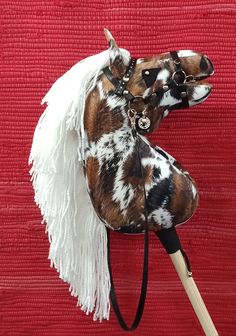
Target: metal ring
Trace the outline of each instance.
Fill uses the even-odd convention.
[[[180,60],[178,59],[174,59],[174,63],[178,65],[179,64],[181,64]]]
[[[129,108],[129,109],[127,113],[129,118],[131,119],[136,118],[136,114],[137,114],[136,110]]]
[[[187,76],[185,72],[186,71],[180,70],[178,70],[174,72],[172,76],[172,80],[174,81],[175,85],[179,86],[179,85],[187,83],[186,82],[186,80]],[[175,75],[179,73],[182,73],[184,75],[184,79],[183,82],[179,83],[176,81],[175,76]]]

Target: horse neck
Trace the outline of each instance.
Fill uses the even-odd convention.
[[[129,146],[135,143],[135,140],[132,135],[132,131],[126,109],[126,100],[113,95],[106,94],[100,89],[99,84],[88,97],[86,103],[84,119],[85,130],[87,134],[88,144],[90,146],[96,144],[107,143],[107,146],[114,142],[116,151],[125,152]]]

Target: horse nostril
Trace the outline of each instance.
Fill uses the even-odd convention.
[[[202,56],[201,58],[200,65],[200,69],[204,71],[206,71],[208,68],[208,64],[207,60],[205,56]]]
[[[212,75],[214,72],[214,67],[211,61],[208,57],[204,55],[204,56],[201,57],[200,65],[200,69],[210,75]]]
[[[206,56],[205,56],[210,66],[209,68],[210,72],[210,74],[211,76],[214,72],[214,66],[210,59]]]

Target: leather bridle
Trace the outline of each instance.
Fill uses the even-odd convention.
[[[178,55],[177,51],[171,51],[170,54],[171,57],[175,66],[175,71],[172,75],[168,82],[164,83],[158,90],[153,92],[149,95],[145,97],[139,96],[134,96],[127,88],[128,83],[134,71],[137,59],[131,57],[131,59],[124,75],[121,80],[114,77],[109,67],[104,68],[103,71],[107,78],[112,83],[115,88],[114,94],[120,97],[124,97],[129,104],[134,101],[139,99],[143,101],[144,104],[150,104],[154,108],[158,106],[158,104],[163,96],[163,94],[173,88],[178,94],[181,101],[168,109],[176,109],[180,108],[189,107],[189,102],[187,92],[188,85],[194,83],[203,79],[208,76],[200,76],[196,77],[192,75],[187,75],[182,66],[181,61]],[[144,69],[142,72],[142,77],[147,87],[148,88],[152,86],[156,80],[158,74],[163,68],[152,68],[150,69]]]
[[[131,326],[128,326],[124,319],[120,309],[116,294],[111,265],[110,248],[110,231],[107,227],[108,247],[108,265],[111,284],[110,297],[114,311],[121,327],[127,331],[132,331],[137,328],[141,320],[144,308],[147,290],[148,278],[148,245],[149,239],[148,214],[148,210],[145,184],[143,184],[144,206],[144,245],[143,266],[142,281],[140,294],[137,308],[135,316]],[[159,96],[161,90],[165,92],[170,89],[169,83],[164,84],[162,88],[145,98],[138,96],[133,96],[131,92],[127,89],[127,85],[134,71],[136,63],[136,59],[132,58],[122,79],[120,80],[114,77],[108,66],[103,71],[115,88],[114,94],[120,97],[124,97],[129,105],[128,114],[131,122],[132,132],[135,139],[135,143],[141,177],[144,179],[144,173],[141,161],[140,148],[140,143],[141,139],[137,136],[136,127],[136,111],[130,107],[130,103],[139,98],[143,99],[144,103],[147,104],[153,99],[153,95]],[[194,80],[193,76],[187,76],[182,67],[177,52],[171,52],[171,56],[176,66],[176,70],[173,74],[171,78],[172,83],[179,88],[183,106],[188,106],[187,89],[187,84],[190,80]],[[190,264],[187,256],[181,247],[175,228],[156,232],[157,235],[166,249],[167,253],[174,253],[179,250],[181,251],[185,260],[189,274],[191,274]],[[147,70],[143,70],[142,75],[147,87],[149,87],[155,82],[158,72],[162,69],[151,69]],[[138,125],[141,129],[146,129],[151,125],[146,121],[150,119],[143,114],[142,116],[138,116]],[[142,121],[146,126],[142,128]]]

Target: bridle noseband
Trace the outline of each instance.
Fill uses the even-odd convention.
[[[182,66],[181,61],[178,55],[177,51],[171,51],[170,54],[175,66],[175,71],[172,75],[169,81],[163,84],[161,88],[153,92],[148,96],[144,98],[141,96],[134,96],[127,88],[129,81],[133,74],[136,65],[137,59],[135,58],[131,58],[128,66],[124,75],[121,80],[114,77],[109,67],[104,68],[103,72],[115,88],[114,94],[120,97],[124,97],[129,105],[137,99],[141,99],[144,104],[150,104],[153,108],[157,107],[164,93],[168,91],[173,87],[180,97],[181,103],[176,104],[168,109],[176,109],[185,107],[189,107],[189,102],[187,92],[187,88],[189,84],[200,80],[205,77],[195,77],[192,75],[187,75]],[[142,77],[146,84],[147,88],[152,86],[156,80],[158,74],[163,68],[152,68],[150,69],[144,69],[142,72]],[[150,127],[150,120],[145,115],[138,118],[138,125],[141,129],[146,130]]]

